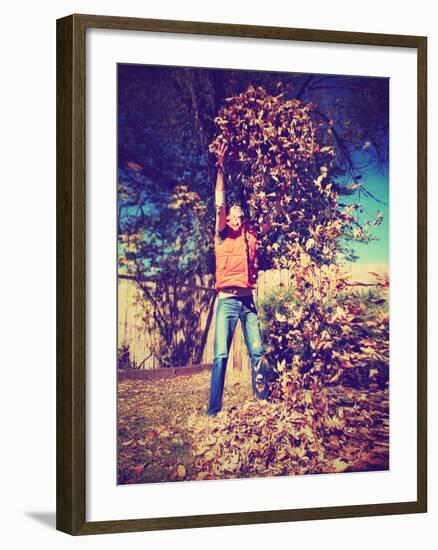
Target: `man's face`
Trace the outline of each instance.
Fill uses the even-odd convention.
[[[230,225],[237,229],[241,227],[244,221],[244,215],[243,211],[240,206],[234,205],[230,207],[229,214],[229,221]]]

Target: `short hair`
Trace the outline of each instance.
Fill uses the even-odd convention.
[[[244,211],[241,205],[237,203],[232,203],[229,209],[230,210],[234,208],[235,210],[236,208],[239,209],[242,213],[243,215],[244,213]]]
[[[245,217],[245,214],[243,209],[240,204],[236,203],[234,203],[230,206],[227,217],[228,221],[230,219],[230,215],[231,209],[236,208],[234,209],[238,208],[240,211],[242,216]]]

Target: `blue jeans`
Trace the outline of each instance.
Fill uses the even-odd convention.
[[[232,340],[237,322],[240,318],[243,334],[251,362],[251,373],[253,393],[260,399],[267,399],[268,388],[262,366],[261,359],[264,352],[257,314],[252,296],[243,297],[229,297],[219,299],[216,314],[214,340],[214,358],[211,376],[210,399],[207,414],[211,416],[215,415],[221,410],[226,368]],[[256,377],[260,373],[263,378],[260,385],[264,384],[261,392],[256,385]]]

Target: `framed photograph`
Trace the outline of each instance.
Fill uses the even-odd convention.
[[[57,20],[57,529],[75,535],[427,512],[426,369],[427,37],[84,15],[73,15]]]

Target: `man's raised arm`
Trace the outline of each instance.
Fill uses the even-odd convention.
[[[223,231],[226,226],[226,195],[224,173],[224,160],[227,147],[227,142],[222,142],[218,148],[216,153],[217,155],[217,174],[215,192],[216,218],[216,233],[218,234]]]

